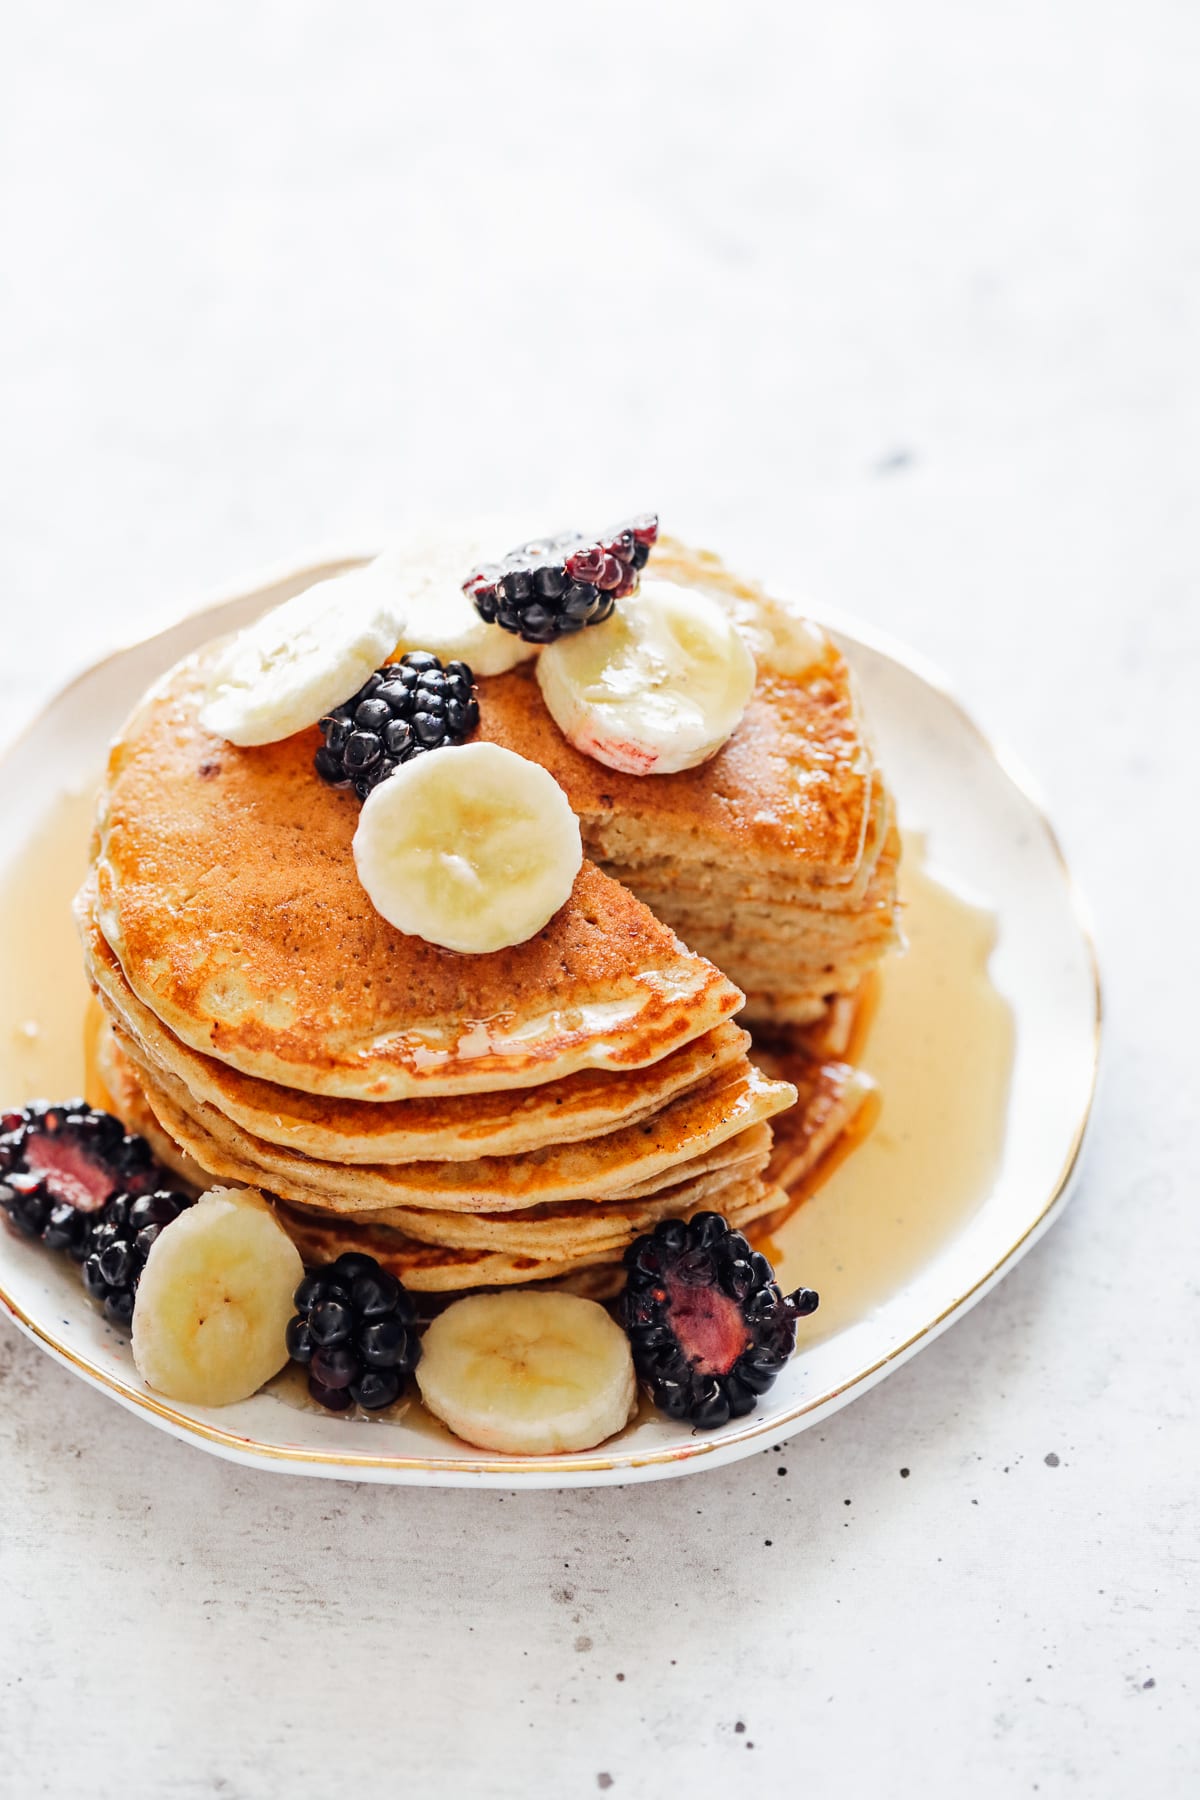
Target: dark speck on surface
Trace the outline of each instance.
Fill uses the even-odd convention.
[[[1057,1453],[1051,1452],[1046,1455],[1044,1459],[1045,1465],[1052,1468],[1060,1467],[1060,1459]]]
[[[887,475],[897,473],[913,466],[916,461],[915,453],[911,449],[904,447],[898,447],[878,458],[873,467],[873,472],[877,475]]]
[[[1155,1688],[1156,1684],[1156,1679],[1152,1677],[1142,1683],[1143,1690],[1147,1690]]]
[[[609,1772],[599,1772],[596,1779],[598,1788],[605,1791],[613,1786],[613,1778]]]
[[[780,1466],[777,1471],[777,1474],[782,1477],[786,1475],[787,1471],[785,1466]]]
[[[912,1471],[907,1467],[903,1467],[898,1471],[901,1478],[907,1479]]]
[[[210,779],[219,774],[221,769],[220,761],[212,760],[207,760],[199,765],[198,772],[201,778]]]
[[[734,1727],[735,1732],[740,1734],[745,1732],[746,1728],[744,1721],[737,1720]]]

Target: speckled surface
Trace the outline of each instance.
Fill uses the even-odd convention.
[[[1098,920],[1110,1018],[1106,1081],[1082,1187],[1065,1219],[986,1303],[880,1389],[782,1451],[681,1483],[557,1496],[375,1490],[241,1472],[147,1430],[1,1327],[0,1793],[247,1797],[329,1786],[497,1796],[747,1794],[786,1782],[815,1795],[1185,1795],[1200,1775],[1195,1739],[1196,1089],[1184,995],[1195,992],[1195,835],[1183,807],[1197,759],[1200,401],[1193,301],[1200,246],[1190,175],[1200,144],[1192,84],[1200,16],[1172,0],[968,10],[937,0],[793,9],[761,4],[566,9],[528,4],[409,10],[381,4],[86,8],[75,0],[12,19],[0,71],[6,283],[0,292],[1,734],[18,728],[64,673],[221,583],[324,542],[369,541],[407,509],[520,509],[535,528],[656,503],[675,531],[883,626],[951,669],[976,711],[1038,771]]]

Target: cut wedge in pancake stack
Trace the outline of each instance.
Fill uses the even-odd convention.
[[[201,723],[220,646],[186,660],[149,694],[114,747],[98,811],[92,867],[76,904],[88,975],[106,1013],[101,1068],[120,1112],[184,1173],[261,1189],[308,1263],[364,1249],[413,1289],[438,1292],[552,1281],[601,1295],[616,1289],[625,1248],[660,1221],[713,1211],[740,1228],[782,1213],[785,1190],[815,1168],[861,1105],[863,1087],[847,1064],[821,1056],[806,1065],[799,1111],[796,1085],[755,1065],[737,1015],[771,1028],[806,1024],[828,1034],[893,936],[897,839],[890,800],[864,740],[848,668],[827,638],[701,556],[661,544],[661,574],[720,602],[759,664],[746,712],[725,746],[696,766],[650,777],[619,773],[572,746],[544,700],[535,663],[478,679],[478,739],[540,765],[554,777],[579,821],[585,858],[564,905],[527,941],[469,955],[400,931],[371,903],[354,856],[359,798],[315,776],[316,726],[238,747]],[[790,1109],[786,1156],[774,1148],[770,1120]]]
[[[892,801],[869,744],[850,667],[826,634],[789,607],[733,575],[714,557],[661,539],[655,550],[653,573],[718,603],[736,624],[756,657],[758,682],[734,735],[710,759],[666,777],[630,774],[605,766],[568,742],[543,702],[532,665],[481,683],[481,736],[519,749],[555,774],[580,818],[585,853],[677,931],[691,949],[715,962],[746,994],[745,1018],[753,1025],[792,1027],[822,1019],[837,996],[852,995],[895,940],[896,889],[900,842]]]

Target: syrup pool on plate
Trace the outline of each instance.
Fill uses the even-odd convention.
[[[878,1001],[866,1040],[854,1061],[878,1084],[878,1110],[870,1130],[808,1196],[767,1245],[785,1288],[803,1283],[819,1290],[822,1305],[804,1332],[807,1343],[830,1336],[891,1294],[965,1222],[987,1193],[1003,1146],[1014,1038],[1011,1012],[990,979],[988,963],[996,932],[991,914],[965,900],[928,871],[923,841],[909,834],[900,873],[907,952],[888,957],[879,977]],[[0,886],[0,1104],[19,1105],[39,1096],[58,1100],[85,1092],[95,1105],[105,1103],[89,1065],[87,1044],[99,1015],[85,979],[70,905],[86,869],[94,799],[90,790],[62,796],[31,837],[14,872]]]
[[[86,872],[95,798],[93,788],[62,795],[30,838],[12,872],[0,883],[0,1106],[19,1106],[35,1098],[68,1099],[85,1093],[85,1021],[88,1016],[89,991],[71,909],[72,899]]]
[[[891,1294],[967,1220],[990,1189],[1003,1149],[1015,1037],[1012,1010],[992,982],[988,962],[997,937],[992,913],[969,902],[929,872],[923,838],[906,833],[899,880],[906,951],[888,956],[878,976],[878,998],[864,1043],[850,1058],[878,1087],[870,1129],[847,1156],[834,1153],[834,1170],[771,1237],[770,1254],[785,1289],[802,1282],[819,1290],[821,1306],[805,1328],[804,1342],[816,1342],[858,1319]]]

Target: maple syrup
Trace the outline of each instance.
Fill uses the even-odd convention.
[[[0,882],[0,1104],[18,1106],[38,1097],[54,1100],[79,1097],[85,1093],[85,1023],[90,995],[70,903],[86,872],[95,798],[93,788],[61,795]]]
[[[770,1256],[785,1289],[803,1284],[818,1289],[822,1304],[806,1329],[806,1342],[817,1341],[861,1318],[896,1289],[969,1218],[989,1190],[1003,1147],[1015,1038],[1012,1011],[991,980],[988,964],[997,937],[994,915],[967,900],[929,871],[923,839],[906,834],[900,880],[907,951],[890,956],[879,972],[869,1027],[862,1042],[851,1045],[848,1059],[874,1080],[876,1093],[818,1173],[815,1191],[800,1190],[798,1210],[771,1231]]]

